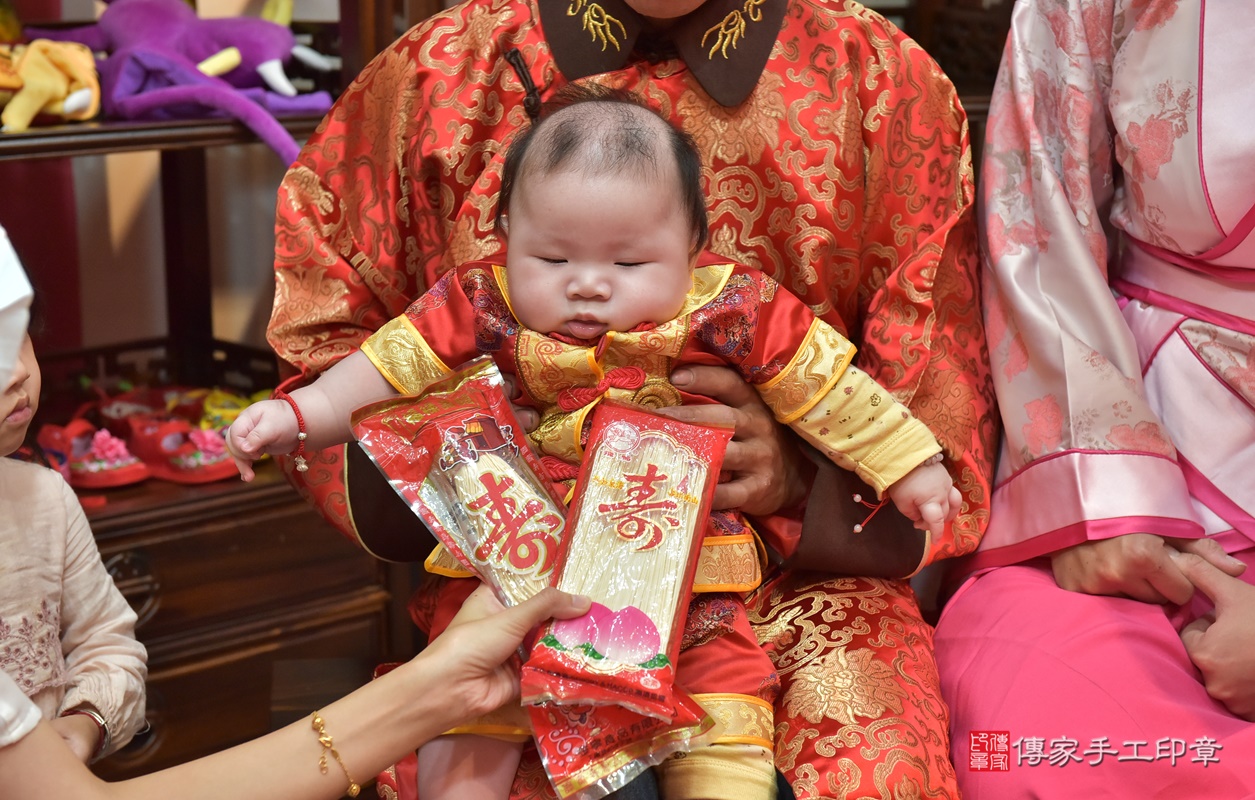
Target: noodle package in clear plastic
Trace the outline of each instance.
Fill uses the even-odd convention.
[[[589,612],[578,619],[547,622],[522,669],[522,694],[524,703],[615,704],[668,722],[675,715],[675,667],[698,556],[713,493],[731,429],[688,424],[629,406],[604,401],[596,408],[580,473],[568,514],[556,586],[563,591],[589,596],[594,602]]]
[[[460,562],[495,589],[505,604],[518,604],[550,584],[565,521],[565,508],[544,469],[531,451],[502,388],[502,377],[492,361],[483,357],[467,364],[417,397],[400,397],[364,406],[352,414],[352,430],[359,443],[401,497]]]

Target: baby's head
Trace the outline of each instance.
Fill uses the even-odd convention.
[[[566,88],[546,107],[539,121],[513,141],[506,154],[496,228],[507,244],[507,268],[511,306],[522,324],[539,331],[593,340],[608,331],[625,331],[641,325],[662,323],[678,314],[691,287],[691,270],[709,235],[705,202],[701,187],[701,161],[691,138],[629,94],[596,86]]]

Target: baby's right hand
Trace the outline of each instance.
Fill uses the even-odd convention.
[[[930,460],[918,466],[898,481],[888,487],[885,493],[905,516],[912,521],[917,529],[929,531],[935,536],[940,536],[945,522],[956,518],[962,502],[962,496],[955,486],[949,473],[942,464]]]
[[[250,464],[267,454],[283,454],[295,450],[298,443],[299,423],[289,404],[281,400],[265,400],[251,405],[243,411],[231,425],[225,438],[226,446],[244,481],[251,481],[255,475]]]

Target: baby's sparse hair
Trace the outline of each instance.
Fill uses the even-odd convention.
[[[564,87],[545,104],[537,121],[510,143],[506,154],[495,222],[498,233],[506,233],[503,223],[512,197],[520,183],[532,174],[551,174],[562,170],[578,171],[588,175],[632,174],[669,184],[671,165],[666,162],[668,153],[674,166],[679,198],[693,230],[696,253],[705,247],[709,234],[706,204],[701,184],[701,159],[693,139],[630,92],[596,85],[571,85]],[[566,111],[578,107],[579,114]]]

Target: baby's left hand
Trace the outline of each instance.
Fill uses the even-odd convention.
[[[935,536],[940,535],[945,523],[956,516],[962,502],[962,497],[946,468],[939,463],[926,462],[917,467],[887,489],[886,493],[903,515],[912,520],[916,528],[928,531]]]

